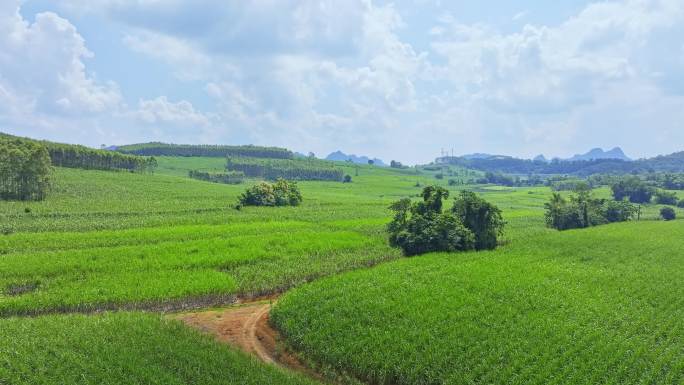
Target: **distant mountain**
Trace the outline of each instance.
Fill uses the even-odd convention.
[[[542,162],[547,163],[548,161],[546,157],[542,154],[541,154],[532,159],[534,160],[532,161],[538,162]]]
[[[566,160],[573,161],[583,161],[603,159],[614,159],[626,161],[631,161],[631,159],[625,155],[620,147],[616,147],[608,151],[604,151],[602,148],[595,148],[584,154],[578,154]]]
[[[359,164],[368,164],[368,161],[372,159],[366,156],[359,156],[352,154],[346,154],[338,150],[328,155],[325,159],[332,161],[346,161],[350,160],[354,163]],[[374,164],[380,166],[387,166],[382,160],[377,158],[372,158]]]

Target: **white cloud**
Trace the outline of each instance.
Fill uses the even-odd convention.
[[[184,100],[174,103],[169,101],[164,95],[155,99],[149,100],[140,100],[138,109],[135,113],[136,117],[146,123],[153,124],[168,124],[177,125],[189,128],[205,127],[211,125],[210,117],[197,111],[190,102]]]
[[[680,37],[684,32],[684,4],[679,0],[634,0],[594,2],[558,25],[525,25],[513,33],[504,32],[496,25],[460,22],[451,4],[435,4],[431,15],[420,15],[414,1],[379,4],[370,0],[272,1],[105,0],[98,2],[71,0],[60,3],[76,16],[92,13],[120,29],[124,44],[133,51],[170,65],[178,83],[173,86],[194,91],[198,86],[207,96],[200,102],[189,96],[142,99],[136,109],[126,108],[116,84],[101,81],[84,66],[92,53],[71,23],[53,13],[40,14],[32,25],[16,13],[18,3],[0,4],[0,49],[0,80],[0,115],[24,115],[47,121],[54,115],[66,120],[84,114],[105,129],[120,119],[156,129],[148,139],[269,144],[320,153],[337,149],[387,157],[402,153],[409,161],[426,161],[441,147],[458,146],[458,152],[487,151],[531,155],[544,151],[558,154],[578,152],[587,147],[633,144],[633,151],[642,151],[644,127],[657,127],[671,145],[658,144],[658,151],[666,151],[684,141],[670,117],[680,116],[684,106],[684,50]],[[526,11],[512,16],[516,26],[528,20]],[[512,13],[509,8],[500,18],[508,22]],[[429,23],[411,25],[419,16]],[[139,135],[121,131],[125,135],[136,141]]]
[[[98,82],[92,74],[87,73],[84,60],[94,56],[86,47],[83,39],[71,23],[55,14],[48,12],[36,15],[35,22],[30,23],[19,16],[19,3],[11,1],[0,7],[0,88],[7,99],[22,105],[6,105],[1,107],[6,115],[11,112],[25,111],[28,105],[32,113],[71,114],[84,114],[95,113],[118,108],[121,102],[121,95],[116,84],[109,82]]]

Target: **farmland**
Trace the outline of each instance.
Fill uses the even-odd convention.
[[[307,383],[302,378],[274,370],[161,316],[162,312],[228,305],[237,299],[286,292],[273,313],[274,322],[286,339],[312,366],[374,382],[435,383],[507,383],[516,375],[525,375],[532,384],[552,372],[560,376],[572,366],[582,370],[576,380],[589,377],[634,381],[638,370],[611,365],[611,354],[635,365],[653,365],[654,374],[644,379],[675,383],[681,370],[681,289],[675,283],[682,280],[681,246],[672,240],[683,236],[682,222],[656,223],[659,205],[645,205],[641,213],[644,221],[562,233],[544,227],[543,206],[552,192],[546,187],[448,186],[449,174],[464,179],[473,175],[461,169],[439,170],[392,169],[339,163],[335,166],[353,178],[353,182],[299,181],[304,201],[299,207],[234,207],[239,194],[258,180],[248,178],[243,185],[215,184],[188,178],[188,171],[225,172],[225,158],[160,157],[155,174],[55,168],[53,189],[44,201],[0,201],[0,336],[10,342],[0,347],[0,384],[120,383],[124,377],[142,383],[186,383],[193,369],[195,383]],[[418,195],[424,185],[441,184],[454,194],[463,187],[476,192],[500,207],[508,224],[500,250],[478,254],[431,255],[405,259],[387,244],[388,205],[399,198]],[[580,350],[569,346],[573,338],[595,338],[603,344]],[[610,336],[624,337],[624,343],[610,343]],[[595,195],[609,197],[609,190],[601,187]],[[566,353],[564,362],[549,357]],[[605,361],[605,367],[591,366],[597,360]],[[86,373],[82,378],[69,377],[76,372]],[[364,355],[354,349],[369,346]],[[535,374],[520,374],[523,366]],[[126,360],[113,360],[111,356],[127,356]]]

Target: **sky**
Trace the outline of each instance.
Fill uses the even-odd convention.
[[[1,0],[0,5],[0,131],[24,136],[95,146],[157,141],[178,143],[274,145],[323,156],[335,150],[413,164],[430,162],[445,148],[459,154],[482,152],[520,156],[568,157],[595,147],[621,147],[631,157],[638,158],[684,150],[684,0],[564,1],[532,0],[399,0],[391,2],[379,0],[99,0]]]

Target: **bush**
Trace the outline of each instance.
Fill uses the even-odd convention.
[[[451,186],[455,186],[459,184],[459,181],[455,179],[449,179],[448,181],[448,185]]]
[[[302,196],[295,182],[290,182],[280,179],[273,183],[263,182],[249,188],[239,197],[239,204],[245,206],[298,206],[302,201]]]
[[[349,174],[345,175],[343,179],[343,183],[350,183],[352,182],[352,178]]]
[[[502,235],[505,223],[502,217],[500,209],[496,206],[486,201],[472,192],[468,191],[461,191],[460,195],[456,199],[452,211],[457,218],[470,230],[475,234],[475,248],[479,250],[492,249],[496,248],[498,235]]]
[[[394,247],[400,247],[406,256],[411,256],[431,252],[442,251],[451,252],[458,251],[477,250],[496,247],[496,237],[501,234],[504,225],[499,209],[471,193],[462,192],[451,212],[442,212],[443,200],[448,198],[449,194],[448,190],[437,186],[429,186],[424,188],[422,195],[423,201],[412,203],[410,199],[406,198],[394,203],[390,208],[396,213],[393,219],[388,225],[388,231],[390,235],[390,245]]]
[[[670,207],[665,207],[660,210],[660,217],[666,221],[670,221],[676,219],[676,213],[674,209]]]
[[[678,199],[676,193],[662,190],[658,190],[655,194],[655,203],[665,205],[670,205],[674,206],[678,204]]]
[[[683,199],[678,202],[677,207],[682,208],[684,208],[684,199]]]
[[[445,176],[441,173],[437,174],[435,174],[434,177],[439,180],[442,180],[444,177]]]

